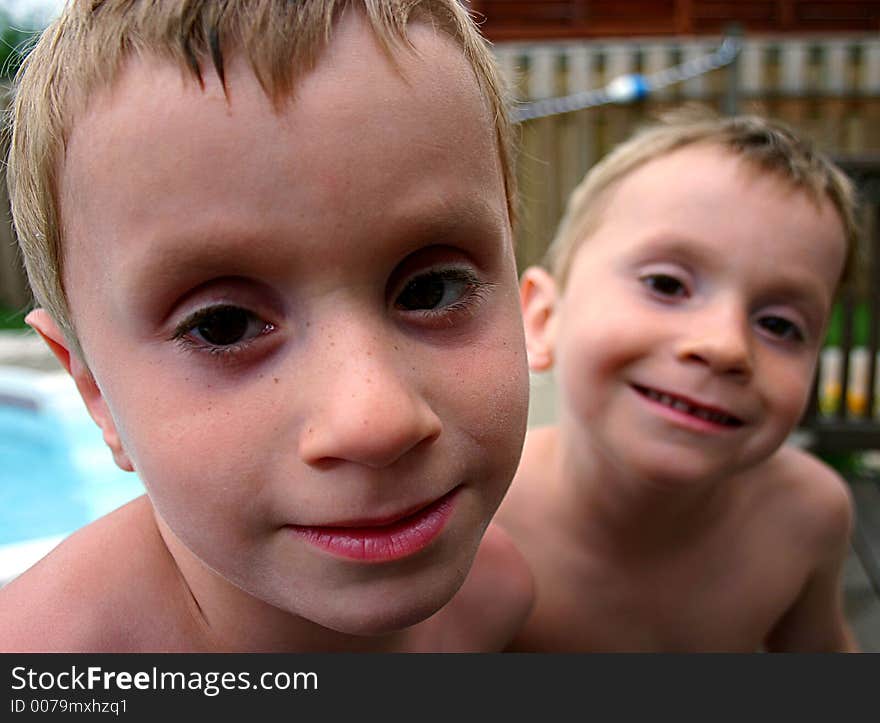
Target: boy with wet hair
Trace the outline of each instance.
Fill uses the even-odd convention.
[[[148,494],[77,532],[0,592],[0,639],[4,650],[113,651],[320,651],[499,650],[520,625],[531,601],[531,576],[506,534],[487,527],[515,471],[525,431],[528,387],[511,231],[514,190],[509,124],[492,55],[457,0],[166,0],[85,0],[70,2],[23,63],[12,113],[9,183],[16,230],[38,307],[27,317],[71,374],[119,467],[139,473]]]
[[[804,412],[833,300],[855,235],[853,190],[845,175],[784,126],[756,117],[720,118],[685,112],[632,137],[600,162],[574,191],[548,254],[549,272],[536,266],[525,271],[520,282],[529,362],[534,371],[556,370],[557,424],[529,431],[520,468],[497,518],[519,544],[535,575],[536,604],[512,649],[539,651],[842,651],[856,648],[842,613],[841,568],[848,550],[852,513],[848,487],[836,473],[805,452],[784,444]]]

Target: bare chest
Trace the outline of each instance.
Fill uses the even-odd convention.
[[[660,557],[630,565],[614,565],[579,555],[560,555],[545,562],[538,580],[538,595],[534,611],[518,643],[529,649],[578,652],[601,651],[712,651],[751,652],[760,649],[767,635],[796,598],[804,580],[804,572],[782,562],[787,556],[774,557],[747,544],[731,545],[711,545],[702,550],[666,559]]]

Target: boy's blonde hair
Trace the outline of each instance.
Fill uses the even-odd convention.
[[[502,80],[489,47],[459,0],[70,0],[58,19],[45,30],[19,70],[11,113],[11,137],[7,175],[14,226],[36,303],[47,310],[81,356],[63,284],[63,222],[59,213],[57,185],[69,132],[94,92],[112,85],[126,57],[151,54],[175,63],[201,83],[204,70],[210,66],[224,82],[224,54],[242,51],[267,96],[278,106],[293,95],[298,78],[314,67],[326,45],[341,11],[349,7],[363,11],[374,33],[392,60],[400,62],[400,52],[413,49],[407,38],[407,24],[412,20],[426,21],[452,38],[463,52],[488,103],[496,133],[510,216],[513,222],[516,196],[512,125],[506,107]]]
[[[771,173],[794,188],[807,193],[817,203],[828,198],[838,213],[844,228],[847,246],[847,268],[857,243],[856,195],[852,182],[840,169],[784,124],[756,116],[718,117],[703,109],[687,108],[665,116],[661,122],[645,129],[617,147],[592,169],[570,195],[563,218],[545,256],[545,263],[561,288],[565,287],[573,257],[580,246],[595,230],[601,221],[603,203],[611,189],[626,176],[648,162],[682,148],[696,144],[708,144],[726,149],[759,171]]]

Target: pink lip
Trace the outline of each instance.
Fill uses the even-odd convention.
[[[636,384],[632,384],[632,388],[639,396],[657,412],[678,425],[700,432],[729,432],[743,426],[743,421],[725,409],[704,404],[678,394],[674,394]],[[669,405],[669,397],[687,408],[682,409]],[[664,401],[657,397],[664,397]]]
[[[291,525],[288,529],[313,545],[336,556],[357,561],[375,563],[392,561],[413,555],[429,546],[442,532],[454,509],[454,500],[459,487],[439,499],[422,508],[392,520],[368,521],[317,526]]]

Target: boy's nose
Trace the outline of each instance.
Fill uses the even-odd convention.
[[[314,390],[312,410],[300,432],[299,455],[308,464],[335,461],[346,461],[377,469],[388,467],[417,446],[440,435],[442,423],[428,402],[389,359],[383,359],[381,353],[369,355],[362,347],[356,350],[349,346],[350,354],[338,364],[328,364],[324,376],[325,383]]]
[[[677,356],[682,362],[707,365],[714,373],[746,378],[751,377],[753,366],[750,323],[745,315],[733,310],[725,310],[719,313],[706,314],[701,323],[690,326],[687,333],[680,341],[677,350]]]

